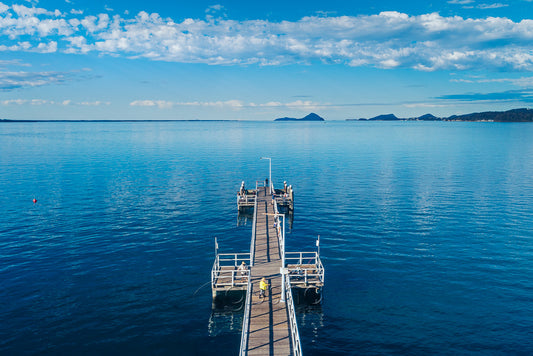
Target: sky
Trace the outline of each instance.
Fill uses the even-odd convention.
[[[483,111],[499,111],[533,106],[533,0],[497,0],[326,1],[203,1],[139,1],[19,0],[14,2],[0,2],[0,119],[42,120],[271,120],[280,117],[302,117],[313,111],[328,120],[357,119],[392,113],[399,117],[414,117],[429,113],[440,117]]]

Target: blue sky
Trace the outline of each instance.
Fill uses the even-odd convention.
[[[480,1],[476,0],[418,1],[237,1],[119,1],[36,0],[30,1],[0,2],[0,118],[21,119],[214,119],[269,120],[284,116],[301,117],[313,111],[330,120],[370,117],[391,112],[402,118],[430,113],[440,116],[483,111],[530,107],[533,100],[533,18],[533,0]]]

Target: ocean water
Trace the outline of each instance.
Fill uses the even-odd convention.
[[[285,180],[295,188],[295,211],[293,225],[287,235],[288,251],[314,250],[317,234],[321,240],[321,255],[327,272],[322,307],[298,309],[299,326],[304,355],[471,354],[498,355],[533,354],[533,125],[489,123],[360,122],[290,123],[258,122],[106,122],[79,123],[0,123],[0,354],[107,355],[153,354],[158,355],[233,355],[238,354],[242,313],[212,311],[209,281],[214,255],[214,237],[218,238],[220,252],[240,252],[249,250],[250,223],[238,226],[235,195],[243,179],[249,187],[268,176],[268,162],[258,157],[272,157],[272,179],[278,187]]]

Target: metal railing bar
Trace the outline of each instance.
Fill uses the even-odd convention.
[[[292,297],[290,277],[285,278],[286,290],[285,288],[286,298],[286,304],[288,309],[290,330],[291,334],[291,341],[293,349],[293,355],[297,356],[301,356],[302,354],[301,344],[296,317],[294,302]]]
[[[250,320],[251,305],[252,295],[252,288],[253,286],[250,279],[248,281],[246,299],[245,304],[245,308],[243,318],[243,322],[241,334],[241,339],[240,350],[239,355],[243,356],[248,354],[248,335]]]
[[[253,226],[252,232],[252,236],[250,250],[250,267],[253,266],[254,262],[255,250],[256,228],[257,212],[257,199],[255,199],[254,204],[254,211],[252,227]],[[256,183],[256,192],[257,190],[257,181]]]

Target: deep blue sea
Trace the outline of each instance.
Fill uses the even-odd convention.
[[[217,236],[221,252],[247,252],[251,235],[250,223],[238,226],[236,193],[243,179],[249,188],[268,176],[268,162],[259,157],[272,157],[272,181],[279,187],[285,179],[295,190],[295,211],[293,224],[287,235],[287,251],[314,250],[316,237],[320,234],[322,259],[327,273],[322,307],[300,309],[298,316],[304,355],[481,355],[533,355],[533,125],[520,123],[358,122],[294,123],[254,122],[39,122],[35,123],[0,123],[0,354],[79,355],[237,355],[239,347],[242,312],[213,312],[209,282],[214,255],[214,240]]]

